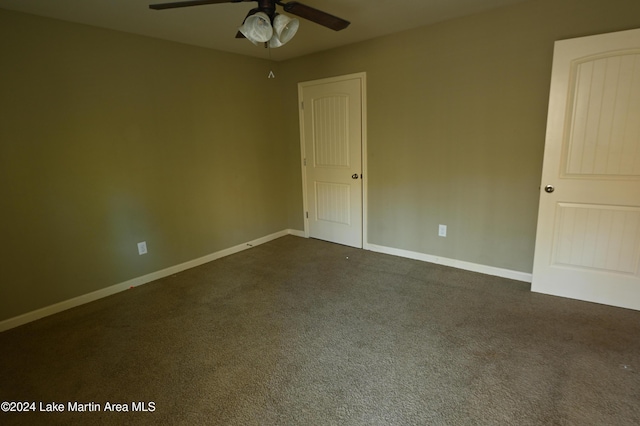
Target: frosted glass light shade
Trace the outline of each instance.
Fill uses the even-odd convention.
[[[267,42],[273,37],[273,30],[268,15],[263,12],[259,12],[247,17],[245,21],[239,30],[248,40],[255,44]]]
[[[299,20],[295,18],[290,18],[284,15],[279,14],[274,17],[273,23],[274,33],[269,42],[269,46],[273,48],[282,46],[293,38],[297,31],[299,26]]]

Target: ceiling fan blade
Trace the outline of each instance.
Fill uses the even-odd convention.
[[[287,3],[282,3],[278,2],[286,12],[290,13],[337,31],[344,29],[351,23],[343,19],[295,1]]]
[[[188,7],[193,6],[214,4],[225,3],[237,3],[245,1],[254,1],[252,0],[188,0],[186,1],[175,2],[167,3],[153,4],[149,5],[149,8],[155,10],[159,10],[175,8]]]

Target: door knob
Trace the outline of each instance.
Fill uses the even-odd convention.
[[[353,179],[358,179],[358,175],[359,174],[355,173],[351,176],[352,178]]]
[[[554,192],[555,189],[553,185],[546,185],[544,189],[546,191],[544,192],[550,193]]]

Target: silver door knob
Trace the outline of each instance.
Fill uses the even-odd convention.
[[[546,185],[544,189],[546,191],[544,192],[550,193],[554,192],[555,189],[553,185]]]
[[[351,176],[352,178],[353,179],[358,179],[358,175],[359,174],[355,173]]]

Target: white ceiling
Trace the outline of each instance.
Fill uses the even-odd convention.
[[[392,1],[374,0],[301,0],[302,3],[351,21],[349,28],[336,32],[301,18],[298,34],[286,45],[276,49],[269,49],[251,44],[247,39],[235,39],[237,29],[250,9],[258,4],[254,2],[215,4],[157,11],[148,9],[149,3],[160,3],[177,0],[0,0],[0,8],[22,12],[173,41],[244,55],[277,60],[284,60],[454,18],[472,14],[486,10],[528,0],[396,0]]]

